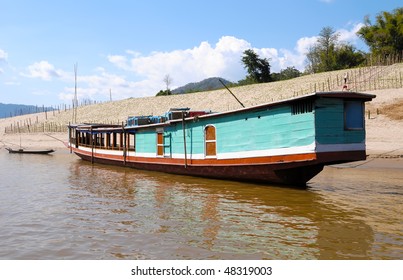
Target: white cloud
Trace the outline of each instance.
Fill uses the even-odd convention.
[[[102,68],[97,68],[95,74],[91,75],[77,75],[77,84],[78,86],[77,91],[78,99],[81,100],[87,99],[101,101],[109,100],[110,94],[111,92],[113,100],[118,100],[134,96],[138,97],[143,95],[137,90],[145,87],[139,82],[133,82],[129,81],[123,76],[108,73]],[[73,77],[70,78],[72,87],[66,87],[59,95],[59,99],[60,99],[68,103],[72,101],[75,93],[75,89],[73,85]]]
[[[124,75],[112,74],[103,68],[98,68],[93,75],[78,75],[78,99],[109,100],[110,89],[114,100],[132,97],[152,96],[165,87],[163,80],[168,73],[174,81],[170,88],[175,88],[190,82],[199,81],[207,77],[219,76],[233,81],[237,81],[245,76],[245,72],[241,63],[241,57],[244,50],[251,48],[251,44],[244,40],[229,36],[223,36],[214,46],[207,42],[201,42],[199,46],[190,49],[176,50],[169,52],[153,52],[148,55],[143,55],[137,52],[128,50],[124,54],[112,55],[107,56],[108,61],[123,71]],[[57,74],[61,72],[45,64],[40,67],[35,63],[35,67],[31,67],[29,73],[33,76],[45,78],[52,77],[49,73]],[[74,86],[65,88],[59,95],[59,99],[70,103],[74,96]],[[69,80],[73,83],[71,74]]]
[[[214,46],[208,42],[203,42],[192,48],[167,52],[153,52],[147,55],[128,50],[121,54],[107,56],[108,61],[122,71],[123,75],[113,74],[109,68],[109,72],[103,68],[98,68],[93,75],[78,75],[78,99],[109,100],[109,91],[112,90],[112,98],[115,100],[132,97],[154,96],[160,90],[166,88],[163,79],[168,73],[173,80],[171,87],[173,89],[191,82],[196,82],[209,77],[221,77],[236,82],[242,79],[247,75],[241,61],[244,50],[252,48],[259,56],[269,59],[271,67],[271,72],[278,72],[285,68],[293,66],[302,72],[306,66],[306,55],[309,50],[317,41],[317,36],[300,38],[293,49],[253,48],[252,44],[244,40],[231,36],[222,36]],[[59,97],[70,103],[74,96],[73,77],[55,69],[52,65],[46,62],[41,62],[30,66],[29,71],[31,76],[39,77],[46,80],[55,77],[67,77],[72,86],[65,88]],[[341,40],[354,44],[357,39],[356,32],[362,25],[356,23],[349,28],[338,30]]]
[[[359,38],[356,33],[365,25],[362,23],[357,23],[353,25],[352,26],[351,30],[345,29],[341,29],[337,31],[339,35],[339,40],[344,42],[348,42],[353,44],[357,42]]]
[[[177,50],[170,52],[154,52],[147,56],[134,52],[126,52],[129,57],[120,55],[111,55],[107,57],[109,61],[122,70],[128,70],[134,73],[138,76],[156,85],[155,90],[163,89],[163,77],[168,73],[173,79],[173,87],[183,85],[189,82],[199,81],[205,78],[218,76],[235,81],[241,78],[244,72],[241,62],[242,52],[252,46],[244,40],[229,36],[224,36],[213,46],[208,42],[202,42],[200,45],[190,49],[181,50]]]
[[[0,49],[0,63],[5,62],[7,61],[8,55],[4,50]],[[4,72],[4,71],[1,67],[0,69],[0,74],[3,74]]]
[[[306,37],[300,38],[297,42],[295,49],[298,54],[301,54],[306,55],[311,47],[316,43],[318,38],[317,36],[312,36],[314,37]]]
[[[190,49],[181,50],[177,50],[170,52],[154,52],[148,55],[142,55],[136,52],[128,51],[123,55],[112,55],[108,56],[108,60],[118,68],[133,73],[138,78],[142,80],[142,83],[134,83],[142,88],[136,88],[136,94],[143,96],[152,95],[164,88],[163,77],[168,73],[173,79],[172,88],[178,87],[190,82],[195,82],[207,78],[217,76],[236,82],[242,79],[246,76],[246,72],[241,61],[243,53],[246,49],[252,49],[261,57],[269,59],[272,72],[278,72],[283,69],[293,66],[302,71],[305,67],[306,54],[309,49],[316,41],[318,37],[305,37],[298,40],[293,50],[269,48],[253,48],[252,44],[245,40],[230,36],[222,36],[214,46],[207,42],[201,42],[200,45]]]
[[[62,70],[58,70],[51,64],[47,61],[41,61],[33,64],[27,67],[27,69],[28,73],[21,73],[21,75],[26,77],[33,78],[39,78],[43,80],[49,81],[53,78],[58,78],[63,77],[64,73]]]
[[[130,70],[127,66],[127,64],[128,62],[126,57],[125,56],[117,55],[109,55],[108,58],[109,62],[110,62],[114,64],[118,67],[126,70]]]
[[[0,62],[6,62],[8,57],[8,55],[4,50],[0,49]]]
[[[278,72],[289,67],[294,67],[302,72],[306,66],[306,55],[311,47],[317,42],[317,36],[312,37],[305,37],[301,38],[297,41],[296,45],[293,50],[280,49],[280,54],[277,58],[278,60],[278,64],[273,66],[273,72]]]

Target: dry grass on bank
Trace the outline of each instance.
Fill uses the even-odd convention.
[[[393,120],[403,120],[403,99],[399,99],[401,100],[396,101],[396,103],[389,104],[384,106],[380,109],[382,114]]]

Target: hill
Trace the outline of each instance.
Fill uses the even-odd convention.
[[[191,83],[189,83],[183,86],[177,88],[173,90],[172,91],[173,94],[179,94],[196,92],[205,91],[209,91],[223,88],[223,86],[221,82],[220,83],[220,79],[224,82],[225,86],[231,84],[231,82],[222,78],[214,77],[211,78],[208,78],[203,80],[199,82]]]
[[[23,115],[41,112],[45,112],[43,110],[50,111],[54,109],[49,107],[47,108],[30,105],[14,104],[6,104],[0,103],[0,118],[5,118]]]
[[[403,63],[387,66],[375,66],[307,75],[284,81],[233,87],[229,88],[246,107],[303,95],[317,91],[333,91],[342,90],[344,73],[348,72],[348,89],[353,91],[366,92],[376,91],[377,97],[367,105],[371,113],[371,117],[378,112],[387,115],[389,111],[384,109],[386,104],[403,102]],[[87,122],[110,123],[121,124],[126,121],[128,116],[141,115],[161,115],[173,108],[181,108],[188,107],[194,110],[211,110],[216,112],[240,109],[240,105],[226,89],[217,89],[217,90],[175,95],[135,98],[130,98],[116,101],[84,106],[80,106],[77,111],[77,117],[72,120],[72,110],[57,111],[52,114],[48,114],[48,118],[37,125],[39,131],[45,131],[43,123],[52,127],[53,131],[66,130],[66,125],[70,122],[83,123]],[[400,100],[395,100],[395,95],[389,94],[388,89],[398,89]],[[403,113],[398,110],[392,110],[397,114],[393,119],[398,119]],[[24,127],[24,120],[31,117],[25,115],[19,128]],[[30,131],[34,131],[34,127],[30,126]],[[25,120],[26,123],[32,122],[33,120]]]

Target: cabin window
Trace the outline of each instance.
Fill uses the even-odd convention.
[[[312,112],[313,110],[313,102],[310,100],[304,100],[306,101],[301,101],[293,103],[291,106],[292,115],[302,114]]]
[[[89,146],[93,145],[92,144],[92,134],[88,133],[86,133],[85,136],[85,144]]]
[[[346,101],[344,104],[344,125],[346,130],[360,130],[364,129],[364,109],[363,102],[361,101]]]
[[[116,148],[117,146],[117,137],[116,133],[112,133],[112,136],[113,148]]]
[[[163,134],[162,132],[158,132],[157,135],[157,156],[163,156],[164,148],[164,143],[163,138],[164,140]]]
[[[80,140],[80,133],[75,129],[74,128],[73,135],[76,137],[71,139],[75,141],[75,146],[77,149],[80,143],[81,145]]]
[[[210,125],[209,125],[205,127],[205,155],[208,157],[215,157],[216,155],[216,129],[214,126]]]
[[[135,145],[136,147],[135,138],[135,134],[131,133],[128,133],[127,136],[126,142],[127,141],[126,145],[128,150],[130,151],[134,151],[136,150]]]
[[[97,133],[95,135],[95,147],[101,147],[102,135],[103,134]]]
[[[107,133],[106,136],[106,144],[107,148],[110,148],[111,146],[111,140],[110,133]]]
[[[119,140],[119,145],[120,149],[123,149],[124,145],[123,143],[124,141],[123,142],[124,138],[124,134],[122,133],[120,133],[119,136],[120,142]]]
[[[101,149],[104,145],[104,134],[102,133],[99,134],[99,139],[97,144]]]

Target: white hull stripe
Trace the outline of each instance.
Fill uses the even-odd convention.
[[[273,149],[259,150],[239,152],[225,153],[217,154],[217,159],[237,159],[258,157],[277,156],[301,154],[311,153],[318,152],[330,152],[353,151],[365,150],[365,143],[341,144],[322,144],[316,143],[316,146],[314,143],[309,145],[296,147]],[[94,153],[108,155],[123,156],[123,151],[118,150],[114,150],[98,149],[94,148]],[[133,156],[149,158],[157,158],[156,153],[142,153],[138,152],[128,151],[126,156]],[[187,154],[188,159],[204,159],[206,158],[204,154]],[[184,154],[171,154],[170,158],[179,159],[184,159]],[[92,149],[88,147],[84,147],[80,146],[79,149],[90,153],[92,152]]]

